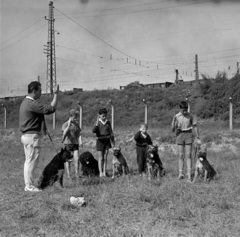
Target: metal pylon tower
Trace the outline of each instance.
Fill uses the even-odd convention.
[[[44,45],[44,53],[47,54],[47,64],[46,83],[46,92],[49,93],[53,94],[53,90],[55,89],[57,85],[56,78],[56,66],[55,47],[55,38],[54,21],[55,21],[54,17],[54,13],[53,9],[54,9],[53,3],[51,0],[49,3],[49,14],[48,19],[45,15],[45,19],[48,20],[48,40],[47,45]]]

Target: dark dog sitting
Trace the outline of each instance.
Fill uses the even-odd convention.
[[[129,174],[129,170],[126,160],[121,152],[121,148],[114,147],[113,150],[113,154],[112,165],[113,173],[112,178],[116,177],[115,176],[115,171],[117,170],[120,176],[122,173],[124,177],[125,173],[126,175]]]
[[[79,158],[79,162],[81,162],[82,166],[82,174],[85,176],[97,176],[99,175],[98,162],[94,157],[89,151],[86,151],[81,154]]]
[[[161,177],[165,175],[165,171],[163,167],[162,162],[158,154],[158,147],[157,145],[153,146],[154,145],[148,145],[147,150],[147,160],[146,158],[147,169],[148,179],[151,180],[153,176],[154,177],[157,177],[158,180],[160,180],[160,176]]]
[[[206,182],[212,180],[215,176],[217,174],[212,165],[208,162],[207,158],[207,154],[206,147],[202,148],[199,145],[198,149],[197,156],[198,157],[195,168],[195,173],[193,181],[193,183],[195,182],[198,175],[204,174],[204,182]]]
[[[65,147],[64,149],[62,148],[61,150],[51,161],[45,168],[42,173],[41,177],[39,178],[38,185],[39,188],[42,189],[46,188],[47,186],[51,186],[57,181],[59,181],[61,187],[63,187],[63,183],[64,163],[66,162],[70,162],[73,157],[73,156]]]

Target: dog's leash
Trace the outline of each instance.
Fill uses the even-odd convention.
[[[201,145],[200,144],[196,144],[195,152],[194,157],[194,163],[196,163],[196,159],[198,159],[197,156],[199,151],[201,147]]]
[[[50,135],[49,131],[46,129],[46,133],[48,136],[57,154],[58,154],[57,150]]]

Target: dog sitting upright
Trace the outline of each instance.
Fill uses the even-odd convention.
[[[119,147],[114,147],[113,150],[113,154],[112,165],[113,173],[112,178],[116,177],[115,176],[115,171],[117,170],[120,176],[122,173],[124,177],[125,173],[126,175],[129,174],[129,170],[126,160],[121,152],[121,148]]]
[[[160,176],[161,177],[165,175],[165,171],[163,167],[162,162],[158,154],[158,146],[156,145],[148,145],[147,150],[147,160],[146,158],[147,169],[148,179],[151,180],[153,176],[154,177],[157,177],[158,180],[160,180]]]
[[[207,157],[207,149],[206,147],[202,147],[199,145],[197,149],[198,149],[197,154],[197,158],[198,158],[196,162],[195,171],[194,180],[193,178],[193,183],[195,183],[197,176],[202,174],[203,175],[204,173],[204,182],[205,182],[209,181],[213,179],[217,173],[216,172],[210,163],[208,162]]]
[[[81,154],[79,158],[79,162],[81,162],[82,166],[82,172],[83,176],[97,176],[99,175],[98,162],[94,157],[89,151],[86,151]]]
[[[73,157],[73,156],[70,151],[69,151],[65,148],[61,148],[61,150],[51,161],[45,168],[42,173],[42,174],[39,179],[38,183],[38,187],[41,189],[43,189],[47,187],[47,186],[51,186],[57,181],[59,181],[61,187],[63,187],[63,183],[64,163],[66,162],[70,162]]]

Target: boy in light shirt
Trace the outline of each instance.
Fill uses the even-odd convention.
[[[178,179],[183,179],[184,177],[183,173],[184,157],[184,155],[187,160],[187,180],[191,182],[191,167],[192,163],[191,156],[192,145],[194,140],[193,129],[194,131],[197,139],[197,143],[199,144],[201,143],[199,137],[199,132],[196,119],[192,114],[188,112],[188,103],[185,101],[181,101],[179,104],[180,112],[176,114],[173,118],[172,123],[172,132],[176,132],[176,142],[178,146],[179,162],[179,174]]]
[[[62,141],[67,150],[68,150],[73,153],[74,162],[75,170],[75,176],[78,180],[79,167],[79,163],[81,162],[78,162],[79,158],[79,146],[83,146],[82,145],[81,128],[79,127],[78,120],[78,114],[77,110],[73,109],[72,108],[69,112],[69,117],[68,121],[63,124],[62,127]],[[69,162],[65,162],[65,169],[67,173],[68,178],[71,179],[70,172],[70,164]]]

